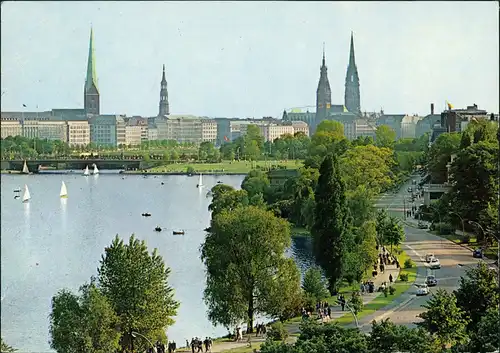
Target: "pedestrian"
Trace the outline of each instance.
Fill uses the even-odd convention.
[[[391,273],[389,276],[389,280],[392,285],[393,279],[393,277]]]

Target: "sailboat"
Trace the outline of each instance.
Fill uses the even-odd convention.
[[[28,168],[26,160],[25,159],[22,171],[22,174],[30,174],[29,168]]]
[[[63,198],[67,198],[68,196],[66,185],[64,181],[62,181],[62,183],[60,193],[60,197]]]
[[[93,175],[95,175],[99,174],[99,171],[96,165],[97,164],[93,164]]]
[[[89,176],[90,175],[88,165],[87,165],[84,171],[83,175],[85,176]]]
[[[29,190],[27,185],[25,185],[24,189],[23,202],[28,202],[30,199],[31,198]]]
[[[202,174],[200,173],[199,177],[199,181],[197,185],[197,188],[202,188],[203,186],[202,178]]]

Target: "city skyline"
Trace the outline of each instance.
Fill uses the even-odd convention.
[[[83,90],[86,72],[90,23],[94,29],[96,68],[101,99],[101,114],[117,114],[157,116],[161,66],[165,64],[171,113],[235,117],[280,116],[283,109],[314,104],[323,43],[326,42],[326,62],[332,95],[332,104],[343,104],[345,78],[349,57],[350,33],[355,32],[356,64],[360,73],[362,111],[377,111],[383,108],[386,113],[428,114],[430,102],[435,103],[437,111],[446,99],[458,108],[474,103],[489,111],[498,112],[498,11],[492,11],[494,3],[322,3],[311,6],[306,3],[98,3],[75,3],[3,3],[2,16],[2,111],[20,111],[24,103],[29,110],[49,110],[53,108],[84,108]],[[384,11],[401,15],[391,20],[397,25],[404,21],[404,27],[396,31],[383,27]],[[72,31],[64,32],[57,23],[72,17],[71,12],[77,13]],[[251,21],[245,21],[244,15],[254,11],[261,27],[251,27]],[[354,16],[380,26],[367,30],[370,24],[347,24]],[[140,10],[149,14],[146,27],[139,20],[130,21]],[[116,26],[106,26],[105,19],[114,11],[118,13]],[[328,22],[323,15],[326,9],[331,9],[333,18],[339,20]],[[293,22],[293,15],[302,14],[307,20]],[[455,17],[453,22],[443,20],[442,14]],[[318,21],[311,21],[310,13],[318,16]],[[477,15],[470,20],[468,14],[473,10]],[[464,27],[460,20],[474,25]],[[429,38],[425,35],[433,34],[436,38]],[[18,21],[21,14],[26,20]],[[386,36],[377,36],[385,31]],[[455,36],[460,42],[451,40]]]

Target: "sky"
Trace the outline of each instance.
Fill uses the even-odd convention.
[[[42,111],[57,108],[82,108],[90,29],[93,25],[98,80],[101,98],[101,114],[119,114],[147,116],[157,116],[162,67],[165,63],[171,114],[188,114],[213,117],[281,117],[282,110],[297,107],[314,106],[324,41],[333,104],[343,104],[345,78],[349,55],[350,32],[354,33],[356,60],[359,73],[362,111],[381,111],[394,114],[429,114],[431,103],[435,103],[436,111],[442,111],[447,100],[459,109],[474,104],[490,112],[499,112],[499,6],[497,2],[177,2],[37,2],[5,2],[1,6],[1,111]]]

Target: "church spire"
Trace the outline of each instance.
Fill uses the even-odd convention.
[[[98,84],[97,79],[96,68],[95,64],[96,64],[95,56],[94,41],[93,29],[91,26],[90,34],[89,49],[87,67],[86,86],[86,90],[89,90],[93,84],[98,91]]]
[[[160,93],[159,110],[159,116],[164,116],[169,115],[169,110],[168,93],[166,76],[165,71],[165,65],[163,65],[163,69],[162,76]]]
[[[89,47],[87,67],[87,73],[85,82],[84,93],[84,107],[86,114],[99,115],[100,113],[100,98],[98,86],[98,81],[96,71],[96,65],[94,44],[94,40],[93,29],[91,25]]]
[[[353,38],[353,33],[351,30],[350,52],[349,61],[349,66],[354,66],[356,65],[355,62],[354,43]]]
[[[316,114],[315,119],[314,126],[311,127],[311,134],[315,131],[316,126],[328,116],[330,108],[331,102],[331,90],[328,78],[327,71],[325,50],[325,46],[323,42],[323,50],[322,65],[320,69],[320,78],[318,83],[316,99]]]
[[[357,67],[355,61],[354,43],[353,36],[353,32],[351,32],[350,50],[349,57],[349,62],[346,75],[345,84],[345,95],[344,104],[348,111],[357,114],[361,113],[360,104],[360,90],[359,77]]]

